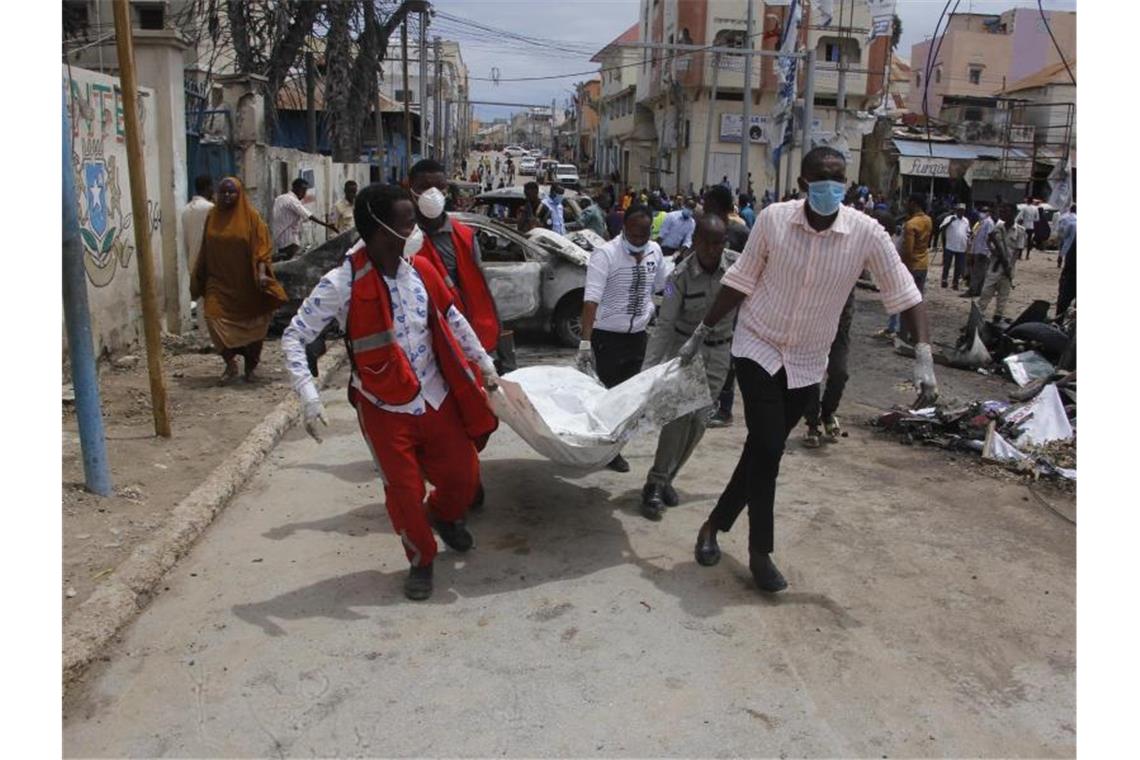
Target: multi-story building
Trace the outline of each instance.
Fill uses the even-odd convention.
[[[778,178],[771,157],[770,117],[776,106],[777,77],[773,57],[753,56],[751,79],[751,125],[742,130],[744,57],[725,53],[694,52],[686,53],[657,49],[621,48],[619,42],[611,43],[636,60],[635,114],[646,113],[652,118],[651,156],[647,166],[636,179],[643,184],[686,192],[727,179],[734,188],[740,185],[741,137],[747,133],[750,145],[748,166],[754,193],[761,194],[798,175],[800,118],[796,117],[796,147],[784,151],[783,176]],[[871,128],[870,120],[855,118],[872,94],[882,92],[890,37],[880,37],[866,44],[870,31],[870,12],[864,0],[835,0],[831,23],[821,26],[812,3],[803,3],[797,50],[816,50],[812,127],[813,141],[825,140],[848,150],[850,177],[857,177],[862,134]],[[750,42],[756,50],[774,50],[789,7],[752,0],[641,0],[637,39],[644,42],[742,48]],[[797,113],[801,115],[805,70],[801,62],[797,76]],[[754,24],[750,40],[746,28],[749,1],[753,3]],[[837,127],[842,127],[844,141],[834,140]],[[704,155],[706,135],[709,142],[707,166]],[[838,112],[844,112],[843,124],[837,124]],[[840,89],[846,91],[840,104]]]
[[[963,13],[950,16],[945,33],[936,38],[912,45],[910,62],[913,69],[908,105],[915,113],[924,113],[923,100],[925,94],[927,114],[939,118],[944,107],[968,103],[970,98],[988,98],[1013,83],[1061,61],[1049,33],[1050,28],[1066,59],[1071,62],[1076,56],[1076,13],[1069,11],[1046,11],[1047,27],[1038,8],[1014,8],[999,14]],[[924,80],[929,67],[930,80]],[[931,64],[932,51],[936,54]]]
[[[440,123],[436,125],[436,80],[434,43],[429,43],[426,49],[428,64],[425,90],[427,101],[423,132],[426,150],[417,145],[417,155],[426,155],[434,151],[438,157],[451,157],[460,155],[467,141],[461,138],[470,132],[461,122],[470,118],[468,70],[463,60],[459,43],[451,40],[440,40],[440,60],[441,64],[439,98],[442,103],[438,111]],[[405,84],[399,45],[390,46],[388,55],[383,62],[381,92],[398,103],[409,102],[411,111],[418,114],[421,110],[420,95],[420,57],[418,42],[408,48],[408,78]],[[437,147],[432,145],[437,126],[441,144]]]
[[[576,144],[570,148],[574,158],[580,167],[586,167],[593,163],[596,153],[599,118],[598,112],[602,87],[600,79],[592,79],[577,84],[575,88],[576,105],[575,116]]]
[[[644,183],[642,170],[649,166],[654,137],[652,115],[644,108],[639,120],[637,114],[636,93],[641,57],[639,50],[621,46],[639,41],[639,24],[635,23],[592,57],[592,61],[600,64],[600,93],[598,105],[599,119],[598,125],[595,170],[599,175],[607,177],[616,172],[624,184]]]

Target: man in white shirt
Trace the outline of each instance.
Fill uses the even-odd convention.
[[[1028,234],[1027,245],[1025,253],[1027,258],[1033,247],[1034,237],[1035,232],[1040,213],[1039,200],[1034,198],[1026,198],[1026,202],[1023,208],[1018,211],[1015,221],[1024,227]]]
[[[749,432],[737,466],[715,508],[698,533],[695,555],[698,563],[711,567],[721,559],[715,533],[729,530],[744,507],[748,506],[750,568],[757,587],[764,592],[782,591],[788,584],[772,561],[776,480],[787,436],[801,418],[810,395],[817,394],[843,307],[863,268],[870,269],[880,289],[885,311],[901,314],[906,328],[916,336],[914,380],[920,392],[919,403],[927,406],[938,396],[926,312],[919,290],[883,227],[874,219],[842,204],[847,184],[845,158],[830,147],[816,147],[803,157],[799,185],[808,198],[770,205],[760,213],[740,258],[723,276],[721,289],[705,316],[678,353],[683,363],[692,360],[714,327],[735,308],[740,307],[731,348]]]
[[[664,288],[666,280],[663,255],[658,244],[650,240],[652,217],[647,206],[633,205],[625,213],[622,234],[594,250],[589,260],[581,319],[581,337],[577,361],[578,370],[595,376],[609,389],[640,373],[648,341],[646,329],[655,311],[653,295]],[[619,454],[608,466],[616,472],[629,472],[629,463]]]
[[[195,194],[181,212],[181,222],[183,237],[183,246],[184,264],[187,271],[192,271],[192,267],[200,252],[207,216],[214,205],[212,201],[213,193],[213,179],[208,175],[201,175],[195,178]],[[198,328],[201,335],[207,335],[202,303],[196,306]]]
[[[988,242],[990,233],[995,229],[997,211],[996,207],[992,209],[979,209],[981,216],[973,230],[970,243],[968,259],[969,265],[969,288],[959,296],[974,298],[980,295],[985,280],[989,262],[990,250]]]
[[[680,251],[686,251],[692,247],[692,239],[696,226],[694,216],[695,200],[689,199],[678,209],[666,214],[661,226],[657,240],[664,256],[671,256]]]
[[[332,225],[338,234],[343,233],[353,228],[354,224],[353,214],[354,210],[354,205],[358,190],[358,184],[352,180],[348,180],[344,186],[344,197],[334,204]]]
[[[309,186],[305,179],[297,178],[292,182],[291,192],[283,193],[274,200],[272,215],[272,230],[276,251],[273,261],[283,261],[291,259],[301,251],[300,234],[302,224],[307,221],[312,221],[336,233],[336,227],[317,218],[302,202],[307,193]]]
[[[953,290],[958,290],[960,280],[965,272],[965,260],[970,231],[970,223],[966,215],[966,208],[965,204],[958,203],[955,208],[954,213],[946,217],[942,224],[940,229],[944,231],[945,239],[941,280],[941,287],[946,289],[951,265],[953,262]]]

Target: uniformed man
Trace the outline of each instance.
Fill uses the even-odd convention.
[[[697,223],[692,240],[694,250],[679,263],[669,277],[656,328],[650,340],[642,370],[672,358],[700,323],[708,307],[714,300],[721,286],[721,278],[739,254],[726,249],[727,224],[721,216],[706,213]],[[672,482],[703,436],[709,418],[713,410],[712,406],[678,418],[661,430],[654,461],[642,493],[641,513],[650,520],[661,520],[666,506],[677,506],[679,499]],[[701,351],[705,363],[711,397],[715,399],[724,385],[730,364],[730,348],[734,319],[724,319],[705,338]]]

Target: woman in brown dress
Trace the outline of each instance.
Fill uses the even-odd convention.
[[[237,355],[244,357],[244,380],[251,381],[260,356],[272,313],[287,300],[284,290],[274,277],[271,262],[272,240],[264,220],[252,206],[239,180],[228,176],[219,185],[217,204],[208,214],[201,249],[194,265],[191,283],[191,296],[196,299],[203,296],[205,321],[212,340],[226,364],[220,382],[225,384],[237,377]]]

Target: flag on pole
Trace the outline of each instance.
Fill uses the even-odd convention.
[[[793,115],[792,110],[796,89],[796,69],[797,59],[794,55],[801,21],[801,6],[799,0],[791,0],[780,37],[778,48],[781,54],[776,60],[776,71],[778,79],[777,102],[772,114],[773,134],[770,156],[772,163],[778,168],[784,147],[790,145],[793,139]]]
[[[812,0],[815,8],[819,15],[817,23],[822,27],[826,27],[831,25],[834,13],[834,0]],[[768,4],[771,5],[770,1]]]

